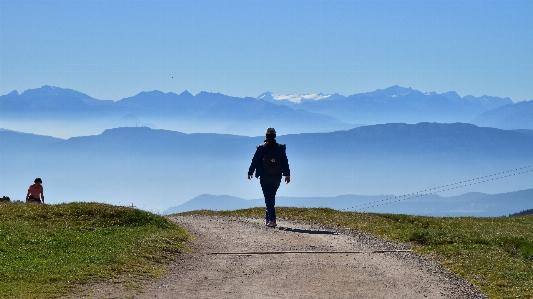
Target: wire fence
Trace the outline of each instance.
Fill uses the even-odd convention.
[[[358,211],[367,210],[367,209],[385,205],[399,202],[411,199],[429,195],[479,184],[496,180],[531,172],[533,172],[533,165],[531,165],[522,167],[497,173],[458,182],[424,190],[399,196],[395,196],[388,198],[343,209],[341,211],[353,210]]]

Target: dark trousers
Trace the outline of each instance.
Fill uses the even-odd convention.
[[[30,195],[27,201],[28,202],[37,203],[41,203],[41,202],[40,198],[36,198],[31,195]]]
[[[266,217],[265,215],[266,222],[272,221],[276,221],[275,202],[275,196],[281,182],[282,175],[270,175],[266,174],[260,176],[260,182],[264,196],[265,200],[266,208]]]

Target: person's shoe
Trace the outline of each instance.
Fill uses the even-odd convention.
[[[276,227],[277,226],[276,221],[271,221],[266,224],[268,227]]]
[[[265,226],[269,226],[267,225],[271,222],[269,221],[265,221]]]

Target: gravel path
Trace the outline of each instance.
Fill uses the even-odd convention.
[[[170,266],[166,275],[161,278],[147,281],[142,286],[142,291],[102,284],[94,286],[89,294],[80,298],[361,298],[489,298],[469,284],[455,277],[443,269],[435,262],[412,253],[401,252],[373,253],[299,253],[277,254],[246,254],[232,255],[211,253],[246,252],[313,251],[347,251],[408,250],[408,245],[388,242],[359,232],[338,230],[317,225],[279,220],[277,229],[267,228],[261,219],[226,217],[189,216],[174,216],[170,218],[189,231],[196,239],[190,246],[194,253],[184,254],[178,261]]]

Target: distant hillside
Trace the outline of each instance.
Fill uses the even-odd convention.
[[[201,194],[226,194],[240,198],[261,198],[261,190],[257,179],[247,180],[246,174],[256,147],[264,138],[211,133],[189,134],[165,130],[156,130],[145,127],[109,129],[98,135],[77,137],[64,140],[0,130],[0,148],[1,164],[0,191],[14,200],[19,200],[35,177],[42,177],[49,201],[104,201],[115,204],[133,204],[141,208],[164,210],[182,203]],[[284,197],[321,198],[349,194],[377,195],[382,194],[404,194],[501,172],[506,170],[533,165],[533,137],[521,132],[479,127],[468,124],[451,124],[421,123],[416,125],[396,124],[376,125],[329,133],[292,134],[279,136],[278,141],[286,144],[292,176],[291,184],[281,186],[278,195]],[[532,172],[458,190],[463,193],[470,192],[499,193],[530,188]],[[507,214],[531,207],[525,206],[508,210]],[[456,195],[444,192],[443,196]]]
[[[3,116],[7,118],[14,116],[31,118],[30,117],[42,119],[48,117],[66,117],[70,118],[75,116],[79,117],[98,116],[109,113],[115,102],[109,101],[98,100],[80,92],[74,90],[48,86],[44,86],[40,88],[26,90],[20,94],[16,91],[0,96],[0,110]]]
[[[355,159],[373,157],[379,157],[383,159],[400,155],[422,159],[433,157],[445,160],[452,159],[462,160],[471,158],[478,159],[492,157],[496,159],[503,159],[523,157],[533,158],[533,137],[519,132],[488,128],[482,128],[469,124],[458,123],[450,124],[428,123],[419,123],[414,125],[404,124],[388,124],[358,127],[351,130],[317,134],[301,134],[284,136],[285,139],[299,155],[319,157],[327,153],[324,159],[331,156]]]
[[[531,136],[533,136],[533,130],[525,129],[516,129],[515,131]]]
[[[281,196],[277,197],[277,206],[310,208],[317,207],[326,207],[339,210],[354,211],[368,211],[361,206],[372,203],[391,203],[369,209],[374,212],[435,216],[469,216],[486,217],[505,216],[511,211],[519,210],[531,205],[533,197],[533,189],[498,194],[468,193],[457,196],[445,197],[433,194],[410,199],[395,203],[387,200],[395,197],[392,195],[368,196],[354,195],[345,195],[333,197],[287,197]],[[170,214],[204,209],[211,210],[233,210],[264,206],[264,199],[247,200],[231,196],[216,196],[205,194],[196,197],[180,205],[168,208],[163,214]],[[533,214],[533,209],[510,215],[517,216],[529,214]]]
[[[533,129],[533,100],[509,104],[488,111],[474,118],[471,123],[481,126],[492,127],[504,129]]]
[[[32,144],[48,144],[57,142],[65,140],[63,139],[57,138],[49,136],[44,136],[30,133],[26,133],[9,130],[4,129],[0,128],[0,137],[2,141],[8,142],[12,142],[31,145]]]
[[[338,160],[350,163],[371,158],[387,161],[398,157],[409,158],[415,157],[419,160],[424,160],[438,158],[442,161],[458,161],[477,159],[529,159],[533,160],[533,137],[520,132],[488,128],[483,128],[468,124],[457,123],[453,124],[420,123],[415,125],[401,124],[388,124],[358,127],[350,130],[327,133],[290,134],[278,137],[279,142],[288,143],[288,153],[301,158],[320,161]],[[178,154],[194,157],[224,157],[231,158],[251,155],[250,151],[263,141],[263,137],[251,137],[212,133],[188,134],[165,130],[156,130],[145,127],[139,128],[120,128],[108,130],[99,135],[92,136],[76,137],[54,144],[49,150],[73,151],[102,155],[122,154],[156,156],[161,155],[174,156]],[[0,132],[5,141],[15,142],[22,137],[8,132]]]

